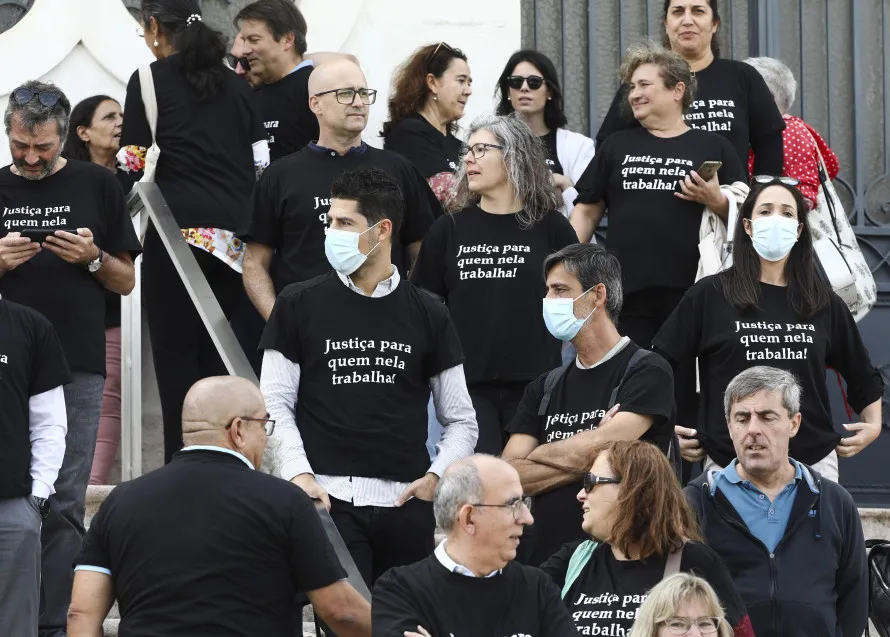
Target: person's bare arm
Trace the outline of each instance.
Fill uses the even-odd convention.
[[[104,287],[123,296],[128,296],[135,286],[135,267],[131,255],[126,252],[115,255],[104,253],[101,268],[93,275]]]
[[[112,579],[109,574],[85,570],[77,570],[74,575],[73,591],[67,617],[67,637],[104,637],[103,623],[114,602]]]
[[[87,228],[78,228],[76,234],[64,231],[56,231],[57,234],[49,235],[41,246],[55,254],[68,263],[75,265],[84,266],[99,257],[101,250],[102,258],[101,268],[92,274],[105,288],[124,296],[129,295],[135,284],[135,269],[131,255],[127,252],[121,252],[115,255],[103,251],[94,243],[92,232]]]
[[[519,472],[524,492],[529,495],[537,495],[577,481],[589,469],[593,462],[593,450],[604,442],[618,440],[637,440],[650,428],[654,420],[652,416],[642,415],[626,412],[618,412],[606,423],[593,430],[581,432],[569,438],[536,447],[524,460],[514,460],[509,462]]]
[[[264,319],[268,321],[275,303],[276,296],[273,283],[269,273],[274,251],[272,247],[260,243],[252,242],[247,244],[243,265],[243,279],[246,291],[250,299]]]
[[[335,634],[341,637],[370,637],[372,633],[371,628],[371,606],[345,579],[323,588],[310,591],[307,594],[316,614],[329,626]]]
[[[569,221],[575,230],[581,243],[589,243],[596,228],[602,219],[605,209],[604,201],[601,201],[596,203],[590,204],[579,203],[575,205],[569,217]]]

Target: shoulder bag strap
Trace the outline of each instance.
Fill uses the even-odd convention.
[[[578,545],[572,555],[569,562],[565,579],[564,585],[561,592],[561,598],[564,599],[572,586],[586,566],[599,543],[591,540],[587,540]]]
[[[669,553],[666,563],[663,578],[664,580],[671,576],[680,572],[680,567],[683,551],[685,547],[685,541],[684,544],[680,549]]]
[[[630,358],[621,379],[611,393],[609,403],[607,407],[607,411],[613,407],[616,404],[618,393],[629,375],[630,371],[637,365],[636,364],[652,352],[643,348],[639,348]]]
[[[156,135],[158,115],[157,108],[157,102],[153,77],[150,66],[146,65],[139,68],[139,75],[141,90],[141,94],[146,116],[152,135],[153,140],[156,142]]]
[[[574,360],[565,365],[554,369],[549,372],[545,380],[543,395],[539,407],[538,416],[545,416],[551,400],[553,391],[561,378],[566,374],[569,366],[574,364]]]

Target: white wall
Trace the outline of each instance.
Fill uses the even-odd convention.
[[[492,93],[500,71],[508,56],[520,46],[520,1],[516,0],[357,0],[303,0],[298,3],[309,24],[308,42],[310,50],[343,51],[357,55],[367,76],[369,87],[379,89],[377,102],[372,108],[365,140],[380,146],[378,133],[386,117],[386,108],[392,72],[414,49],[426,43],[444,41],[463,50],[470,60],[475,92],[467,106],[464,124],[493,108]],[[135,31],[136,24],[119,0],[35,0],[33,8],[16,27],[0,35],[0,48],[7,62],[0,67],[0,111],[6,108],[10,92],[25,80],[37,78],[55,82],[66,94],[73,105],[87,96],[103,93],[123,101],[127,81],[135,68],[154,59]],[[0,166],[11,162],[4,130],[0,127]]]

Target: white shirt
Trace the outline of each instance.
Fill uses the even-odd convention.
[[[435,549],[434,554],[440,563],[451,572],[471,577],[478,577],[469,569],[462,565],[457,563],[450,557],[445,549],[447,540],[443,540]],[[482,578],[490,578],[502,573],[502,569],[497,569]]]
[[[271,418],[277,422],[273,435],[278,441],[279,476],[289,481],[300,474],[314,472],[307,458],[295,416],[295,412],[300,380],[300,366],[275,350],[267,349],[264,354],[260,384]],[[466,386],[463,365],[456,365],[428,379],[437,416],[443,427],[442,438],[437,445],[438,455],[427,471],[440,477],[450,464],[473,453],[478,435],[478,429],[474,409]],[[409,484],[381,479],[364,477],[315,475],[316,480],[333,498],[360,506],[374,506],[391,507]],[[396,289],[400,281],[398,270],[393,265],[391,277],[379,283],[372,294],[371,298],[379,298],[387,295]],[[341,281],[352,291],[364,295],[348,276],[337,273]]]
[[[585,367],[578,356],[576,356],[576,365],[578,369],[585,370],[592,369],[610,360],[623,350],[630,342],[630,337],[624,336],[599,360],[588,367]]]

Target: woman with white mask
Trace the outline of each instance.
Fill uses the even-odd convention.
[[[799,433],[791,441],[790,456],[813,467],[824,477],[838,481],[837,457],[853,457],[878,437],[881,427],[881,400],[883,385],[880,374],[872,364],[854,320],[844,302],[832,292],[819,273],[807,219],[808,205],[796,187],[797,179],[787,177],[754,176],[751,192],[740,211],[733,249],[733,267],[700,281],[688,291],[653,341],[654,348],[674,364],[698,357],[701,383],[701,399],[697,429],[677,426],[683,458],[692,461],[705,460],[705,468],[726,466],[735,455],[725,421],[723,394],[730,379],[748,367],[766,365],[794,372],[803,387],[802,420]],[[860,422],[833,424],[826,380],[826,365],[835,369],[846,379],[849,405],[860,415]]]

